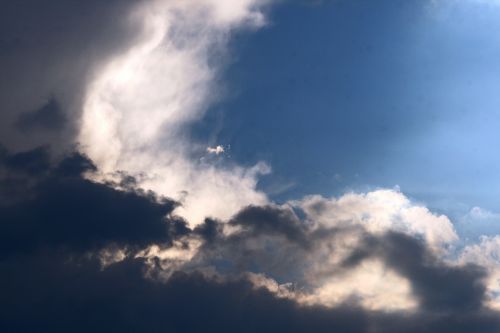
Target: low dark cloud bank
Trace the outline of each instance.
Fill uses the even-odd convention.
[[[0,206],[0,214],[2,222],[0,229],[0,256],[23,252],[30,253],[42,247],[75,249],[79,251],[95,249],[114,243],[118,245],[145,246],[153,242],[170,242],[171,236],[187,231],[183,221],[169,220],[165,218],[175,206],[175,202],[157,197],[151,193],[145,193],[134,191],[117,191],[108,186],[91,182],[82,178],[80,174],[94,168],[89,160],[76,153],[64,158],[55,168],[50,168],[48,151],[41,147],[32,151],[10,155],[5,152],[2,159],[5,175],[2,181],[3,198],[6,204]],[[17,198],[11,195],[18,192]]]
[[[421,241],[399,233],[389,233],[378,237],[368,234],[360,246],[337,269],[349,269],[370,258],[377,258],[410,281],[412,290],[420,305],[414,313],[369,311],[350,301],[332,308],[300,305],[294,300],[278,297],[266,289],[255,287],[244,275],[244,271],[261,272],[279,279],[284,276],[300,281],[300,265],[320,240],[336,230],[311,229],[288,210],[275,207],[248,207],[234,216],[228,223],[241,230],[228,236],[223,233],[221,222],[209,219],[192,231],[183,220],[171,216],[176,203],[149,193],[133,190],[128,179],[121,185],[129,190],[116,190],[109,186],[84,179],[82,173],[93,169],[92,162],[77,153],[70,154],[54,164],[44,147],[13,155],[4,149],[1,154],[0,255],[0,331],[5,332],[86,332],[90,331],[161,332],[415,332],[498,332],[500,328],[500,315],[482,306],[485,297],[484,270],[477,266],[449,266],[437,259]],[[179,269],[166,279],[157,278],[162,272],[161,259],[155,264],[134,256],[138,249],[154,243],[166,248],[186,237],[198,238],[202,244],[189,269]],[[111,246],[126,248],[124,260],[102,267],[96,252]],[[205,274],[195,266],[204,264],[217,267],[219,274],[215,277]],[[257,243],[267,244],[259,249],[251,246]]]

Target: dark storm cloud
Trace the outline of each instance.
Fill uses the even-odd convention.
[[[333,309],[318,307],[300,307],[292,301],[277,298],[265,290],[256,290],[244,279],[220,282],[204,278],[201,274],[176,273],[167,283],[161,284],[143,279],[143,267],[140,260],[131,260],[116,264],[104,271],[100,271],[96,262],[85,265],[63,264],[46,259],[36,261],[35,265],[29,262],[15,262],[8,272],[15,272],[16,276],[1,277],[2,287],[8,287],[2,298],[11,302],[8,307],[2,307],[2,315],[12,315],[0,324],[5,332],[17,331],[84,332],[92,331],[96,332],[115,331],[140,332],[146,331],[161,332],[277,332],[411,332],[492,332],[491,328],[498,327],[498,319],[491,313],[467,314],[460,318],[449,316],[402,316],[364,311],[355,307],[343,306]],[[35,279],[27,267],[41,270]],[[54,288],[54,285],[63,283],[65,288]],[[40,308],[40,303],[45,304],[45,308]]]
[[[142,31],[142,26],[129,18],[130,9],[141,2],[132,0],[91,1],[61,0],[42,1],[32,0],[21,0],[17,1],[3,1],[0,6],[0,97],[0,141],[9,148],[19,150],[27,150],[41,144],[51,144],[54,149],[61,150],[73,142],[87,83],[110,57],[126,49]]]
[[[0,146],[0,158],[1,166],[11,173],[38,175],[46,171],[50,168],[50,159],[46,149],[42,147],[39,147],[32,150],[14,154],[10,154],[6,149]]]
[[[48,150],[42,148],[38,148],[32,151],[14,154],[4,153],[0,164],[3,168],[3,177],[0,179],[3,185],[0,208],[0,257],[18,252],[31,252],[43,247],[63,247],[76,248],[81,251],[105,246],[111,243],[132,246],[145,246],[153,242],[166,243],[187,231],[184,221],[167,217],[172,211],[176,204],[168,199],[158,198],[154,194],[136,191],[117,191],[106,185],[92,182],[81,177],[82,172],[94,169],[93,163],[77,153],[69,155],[52,168],[49,164]],[[8,195],[18,194],[15,199]]]
[[[370,324],[367,314],[350,308],[330,310],[319,308],[301,308],[291,301],[277,299],[266,290],[254,290],[249,282],[241,279],[218,282],[208,279],[197,273],[188,274],[180,272],[173,275],[166,284],[143,279],[144,264],[139,260],[129,260],[113,265],[101,272],[97,263],[91,262],[76,264],[54,260],[54,255],[42,256],[34,258],[17,258],[0,264],[8,273],[0,276],[0,283],[3,293],[0,308],[4,319],[0,324],[2,332],[67,332],[105,332],[114,331],[137,332],[251,332],[328,332],[340,330],[344,332],[364,332]]]
[[[338,332],[367,333],[434,332],[444,333],[497,332],[500,328],[499,314],[481,306],[485,298],[484,271],[478,266],[450,266],[437,259],[421,241],[398,233],[365,237],[362,243],[337,270],[348,270],[373,257],[380,259],[390,268],[408,279],[412,290],[420,305],[415,312],[393,313],[367,310],[350,301],[333,307],[304,306],[291,299],[280,298],[267,290],[257,288],[246,278],[245,271],[260,272],[276,278],[301,279],[300,272],[310,253],[326,239],[341,231],[312,228],[300,219],[288,208],[272,206],[250,206],[235,215],[228,223],[238,230],[228,235],[223,232],[223,222],[209,219],[191,231],[182,220],[170,216],[175,203],[148,193],[133,191],[133,180],[125,177],[124,184],[130,189],[121,191],[83,179],[80,174],[95,167],[89,160],[77,153],[71,153],[54,165],[50,164],[47,149],[39,148],[32,151],[12,154],[4,149],[1,155],[2,180],[21,188],[13,200],[0,199],[0,332],[103,332],[116,331],[139,332]],[[160,260],[135,259],[136,249],[155,243],[166,248],[183,237],[195,237],[203,241],[200,252],[186,269],[181,268],[166,278]],[[89,254],[112,245],[129,249],[124,260],[103,268],[97,256]],[[215,276],[201,272],[207,265],[214,265],[218,272]]]

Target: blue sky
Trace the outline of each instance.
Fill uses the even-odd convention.
[[[240,34],[232,44],[232,63],[223,80],[228,88],[226,99],[213,106],[201,128],[196,128],[195,135],[215,135],[220,143],[230,146],[230,158],[249,165],[263,159],[273,167],[273,174],[263,179],[260,185],[279,201],[311,193],[329,195],[370,188],[399,186],[405,194],[457,219],[474,206],[494,211],[498,209],[500,159],[496,148],[500,142],[500,62],[500,6],[479,1],[326,1],[319,5],[309,5],[299,2],[282,4],[273,8],[268,26],[258,31]]]

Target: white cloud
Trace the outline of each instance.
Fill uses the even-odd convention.
[[[476,206],[472,208],[471,209],[467,215],[468,218],[473,219],[477,219],[481,220],[486,219],[500,219],[500,214],[496,214],[490,211],[484,209]]]
[[[201,155],[203,148],[188,139],[184,133],[190,124],[200,119],[210,103],[217,97],[216,81],[218,72],[223,64],[220,55],[224,53],[229,35],[232,30],[243,26],[260,27],[264,22],[264,17],[259,8],[266,1],[256,0],[236,0],[230,1],[208,0],[151,0],[136,6],[129,19],[141,23],[143,28],[141,38],[128,50],[110,61],[89,86],[84,103],[79,140],[83,151],[99,166],[100,174],[93,177],[97,180],[107,180],[113,172],[124,171],[133,175],[142,175],[139,186],[180,201],[183,205],[176,212],[195,224],[207,216],[225,219],[244,205],[251,204],[261,204],[267,201],[265,194],[255,189],[258,175],[263,172],[268,172],[269,168],[262,163],[250,168],[236,166],[224,168],[216,167],[192,156]],[[218,145],[213,152],[219,155],[224,149]]]
[[[481,235],[494,235],[500,233],[500,214],[476,206],[470,209],[465,215],[461,217],[458,221],[457,227],[459,228],[460,232],[465,238],[466,241],[474,240],[478,240]]]
[[[493,308],[500,310],[500,236],[482,236],[479,243],[466,246],[463,250],[459,257],[458,263],[470,263],[480,265],[484,267],[488,270],[488,275],[486,283],[487,289],[489,296],[488,305]]]
[[[390,311],[415,309],[418,305],[412,293],[411,286],[408,280],[387,267],[381,261],[371,260],[362,263],[354,269],[339,274],[327,268],[339,266],[363,240],[362,235],[352,227],[359,226],[371,234],[378,235],[391,230],[422,238],[437,255],[445,255],[458,238],[452,223],[446,216],[434,214],[424,206],[413,203],[397,189],[381,189],[365,193],[348,193],[336,198],[325,198],[318,195],[308,196],[299,201],[293,201],[289,204],[304,211],[306,220],[318,227],[339,228],[345,232],[329,241],[323,240],[323,244],[311,255],[307,275],[309,283],[314,286],[309,294],[299,296],[300,300],[308,304],[320,304],[332,306],[350,300],[355,300],[365,308]]]
[[[206,151],[211,154],[219,155],[220,154],[224,153],[225,151],[224,147],[220,145],[219,145],[215,147],[207,147]]]
[[[382,310],[391,311],[410,310],[414,309],[418,306],[418,302],[414,299],[409,281],[389,269],[381,262],[377,260],[371,260],[362,263],[354,269],[342,275],[333,275],[329,278],[320,286],[316,288],[308,295],[302,295],[299,297],[300,301],[309,304],[320,304],[328,306],[334,306],[347,301],[356,301],[365,308],[372,310]]]
[[[365,193],[349,193],[337,198],[326,198],[316,195],[306,197],[300,201],[291,202],[291,204],[304,210],[308,219],[326,226],[345,226],[355,224],[361,225],[369,231],[379,233],[391,230],[405,233],[414,236],[422,237],[430,246],[437,250],[443,250],[458,239],[456,232],[450,220],[445,215],[437,215],[431,212],[424,206],[413,203],[403,194],[397,190],[383,189]]]

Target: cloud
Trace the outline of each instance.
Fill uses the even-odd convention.
[[[438,259],[420,242],[411,237],[397,233],[391,232],[380,239],[371,240],[364,242],[363,246],[352,254],[348,261],[349,265],[374,256],[383,258],[386,263],[403,276],[407,277],[412,285],[413,292],[420,302],[420,306],[428,311],[458,313],[466,311],[474,311],[482,308],[485,295],[485,288],[482,281],[486,276],[484,269],[473,264],[457,267],[444,264]]]
[[[244,279],[237,279],[218,282],[207,278],[200,274],[176,273],[167,283],[159,284],[143,278],[143,263],[139,260],[128,260],[111,266],[103,271],[99,271],[97,263],[75,264],[65,264],[52,258],[39,258],[35,266],[29,261],[2,263],[3,268],[9,268],[9,278],[25,276],[24,280],[8,279],[3,274],[0,278],[2,286],[8,287],[2,298],[2,315],[6,316],[0,324],[3,331],[15,331],[26,332],[34,330],[85,332],[89,330],[100,332],[112,330],[193,332],[202,331],[235,332],[268,332],[276,330],[291,332],[302,332],[311,329],[318,333],[339,329],[354,332],[365,332],[374,325],[388,327],[389,319],[382,314],[374,320],[364,311],[349,307],[330,310],[319,308],[303,308],[286,299],[278,299],[264,289],[255,290],[250,282]],[[34,280],[25,267],[37,268],[41,271]],[[65,284],[65,289],[51,289],[55,284]],[[26,287],[29,283],[34,293],[28,293]],[[37,307],[41,301],[46,307]],[[37,308],[36,312],[30,311],[31,307]],[[82,279],[77,276],[87,277]]]
[[[168,243],[187,230],[185,222],[170,216],[176,205],[173,201],[159,197],[152,193],[131,190],[127,191],[114,190],[108,185],[95,183],[80,177],[94,167],[88,159],[77,153],[70,155],[51,168],[47,162],[49,154],[46,149],[39,148],[34,151],[14,154],[6,154],[0,161],[0,169],[3,175],[0,179],[3,192],[0,198],[0,257],[17,253],[30,253],[44,247],[75,248],[80,251],[95,250],[111,245],[134,247],[144,247],[153,242]]]
[[[0,92],[4,109],[2,135],[11,150],[0,148],[0,315],[0,331],[125,331],[314,332],[492,332],[500,329],[496,298],[498,291],[498,238],[482,238],[481,243],[466,247],[455,262],[449,256],[458,238],[450,219],[413,202],[397,190],[379,190],[366,193],[349,193],[336,198],[310,196],[280,205],[272,203],[256,188],[258,176],[271,170],[264,162],[253,166],[212,164],[201,156],[220,153],[225,149],[193,141],[188,134],[190,125],[202,118],[208,106],[220,97],[217,85],[231,33],[240,28],[257,28],[266,23],[263,11],[268,1],[170,0],[127,1],[115,0],[97,6],[96,0],[80,3],[55,0],[43,5],[28,0],[6,5],[1,22],[13,33],[0,68],[15,89],[12,97]],[[19,11],[35,26],[19,28],[9,13]],[[51,155],[47,146],[31,149],[37,142],[50,143],[55,138],[65,142],[53,147],[59,154]],[[35,40],[33,30],[40,28],[47,40]],[[470,216],[483,218],[484,212],[474,208]],[[18,137],[33,129],[34,134],[23,140]],[[77,152],[67,147],[78,140]],[[35,65],[31,51],[40,59]],[[57,21],[68,29],[57,29]],[[23,68],[19,73],[9,68]]]
[[[490,211],[480,207],[475,206],[470,209],[467,213],[459,219],[457,227],[459,227],[462,233],[472,240],[475,241],[480,240],[481,235],[497,235],[500,231],[500,214]]]
[[[220,154],[224,153],[225,151],[224,147],[220,145],[219,145],[215,147],[207,147],[206,151],[211,154],[219,155]]]
[[[399,311],[417,309],[419,300],[415,293],[414,277],[391,262],[393,249],[386,248],[391,244],[388,232],[406,232],[410,237],[429,234],[426,230],[415,232],[412,224],[427,226],[416,219],[404,219],[404,229],[398,224],[375,224],[386,220],[400,221],[401,216],[415,216],[406,212],[416,207],[399,192],[381,190],[364,194],[348,194],[337,199],[306,198],[302,201],[283,205],[247,206],[226,222],[210,219],[193,229],[188,228],[187,222],[173,215],[177,202],[135,189],[135,179],[121,174],[121,182],[113,184],[101,184],[80,178],[87,172],[96,169],[89,160],[78,154],[69,155],[52,168],[47,162],[48,151],[40,148],[30,152],[11,154],[5,152],[3,160],[13,186],[24,187],[23,178],[12,178],[15,173],[33,178],[29,190],[33,195],[1,207],[0,213],[4,216],[4,253],[30,253],[46,246],[93,252],[105,267],[132,257],[141,258],[165,281],[178,270],[190,271],[194,270],[224,276],[238,276],[242,273],[257,274],[266,285],[277,283],[279,292],[288,291],[287,296],[301,304],[318,305],[334,307],[349,301],[371,310]],[[423,239],[425,245],[412,244],[410,240],[401,247],[414,246],[413,252],[402,256],[412,258],[420,256],[415,265],[443,254],[441,248],[435,249],[434,236]],[[429,214],[420,216],[433,220],[433,232],[450,231],[436,224],[442,223],[447,228],[449,220]],[[385,200],[393,195],[399,200]],[[29,167],[38,165],[38,159],[43,167]],[[442,264],[439,269],[446,270],[446,265]],[[374,216],[368,216],[366,211],[371,211]]]
[[[320,332],[340,331],[347,332],[441,332],[490,332],[498,328],[498,316],[492,313],[472,313],[460,316],[433,314],[400,315],[381,312],[370,312],[354,306],[345,305],[334,308],[312,307],[303,307],[290,300],[276,297],[265,289],[255,289],[250,281],[243,278],[220,281],[209,279],[198,273],[177,273],[166,283],[159,284],[143,277],[143,263],[139,260],[127,260],[100,271],[96,262],[64,264],[58,259],[39,257],[36,265],[26,259],[15,262],[2,262],[2,268],[9,268],[8,274],[0,277],[1,285],[6,288],[2,298],[2,314],[4,318],[0,324],[3,332],[13,331],[26,332],[36,330],[59,332],[70,330],[76,332],[121,330],[134,331],[164,331],[187,332],[209,331],[228,332],[272,332],[276,331],[299,332],[311,331]],[[37,269],[39,273],[34,278],[29,268]],[[55,285],[64,285],[64,288],[54,288]],[[11,279],[22,275],[24,279]]]
[[[333,307],[344,302],[355,302],[364,308],[369,310],[400,311],[414,311],[418,306],[418,302],[414,299],[409,281],[393,271],[386,266],[383,261],[376,259],[362,262],[346,274],[342,274],[325,279],[324,283],[308,295],[302,296],[301,301],[307,304],[321,304],[326,306]]]
[[[40,145],[51,145],[54,152],[61,152],[73,144],[80,119],[83,95],[90,80],[110,58],[121,52],[134,42],[141,30],[139,26],[126,18],[131,8],[143,1],[121,0],[102,1],[92,0],[79,3],[60,0],[52,0],[46,3],[32,0],[22,0],[14,2],[3,3],[0,13],[1,31],[0,70],[3,74],[0,78],[0,142],[9,148],[17,151],[28,150]]]
[[[500,309],[500,236],[482,236],[479,243],[467,245],[460,254],[459,261],[463,263],[475,263],[484,267],[488,270],[488,274],[487,283],[486,282],[488,297],[487,302],[489,306],[496,309]]]
[[[316,195],[308,196],[301,200],[291,202],[292,205],[302,209],[308,218],[329,226],[340,226],[353,223],[358,224],[373,232],[385,232],[389,230],[396,230],[411,235],[421,237],[432,247],[436,249],[445,249],[459,238],[453,225],[446,216],[433,214],[424,206],[412,203],[404,194],[397,190],[382,189],[366,193],[349,193],[337,198],[326,198]]]
[[[95,176],[96,181],[109,179],[109,174],[121,170],[134,175],[145,174],[149,178],[138,181],[138,186],[173,198],[182,202],[176,212],[192,223],[201,223],[206,216],[226,219],[243,206],[250,204],[261,204],[267,201],[266,195],[256,189],[257,175],[268,172],[268,167],[261,163],[253,167],[244,167],[236,165],[220,167],[200,159],[205,150],[201,143],[192,142],[185,133],[189,130],[189,125],[201,118],[209,105],[218,98],[217,81],[218,73],[223,65],[228,39],[232,31],[244,27],[259,27],[265,22],[261,9],[266,1],[242,0],[227,2],[208,0],[175,1],[154,0],[144,2],[132,10],[129,17],[142,25],[141,37],[127,50],[111,59],[102,69],[88,86],[83,106],[82,122],[78,139],[84,152],[95,162],[101,173]],[[206,149],[208,153],[220,154],[224,150],[222,146]]]
[[[66,118],[59,104],[55,98],[51,97],[42,107],[33,111],[21,114],[16,123],[17,127],[23,131],[26,132],[30,130],[61,130],[66,122]]]
[[[207,242],[190,263],[210,266],[223,273],[246,271],[264,275],[280,282],[283,286],[292,285],[297,292],[293,298],[300,303],[335,306],[350,301],[372,310],[414,310],[455,312],[481,309],[485,294],[485,288],[482,282],[486,275],[484,270],[473,265],[465,266],[444,263],[439,258],[441,253],[424,241],[388,228],[382,232],[370,230],[358,225],[356,219],[344,220],[342,225],[326,225],[320,221],[304,221],[299,219],[289,207],[248,207],[236,215],[228,224],[233,229],[226,234],[222,231],[227,225],[209,221],[200,230],[200,235],[205,235]]]
[[[497,248],[489,241],[464,251],[464,261],[452,263],[444,261],[428,239],[391,225],[382,230],[360,223],[355,213],[346,214],[347,208],[364,207],[352,204],[352,193],[327,202],[346,203],[335,208],[345,217],[341,223],[332,223],[320,214],[316,220],[289,204],[281,205],[248,206],[226,221],[208,219],[193,228],[173,213],[176,202],[134,189],[134,180],[123,174],[121,183],[111,186],[86,180],[82,175],[96,167],[79,153],[68,154],[54,165],[47,164],[48,154],[46,148],[33,151],[13,154],[3,150],[1,162],[1,181],[22,189],[15,198],[0,197],[0,271],[0,287],[2,292],[0,330],[26,332],[35,329],[53,331],[107,331],[116,329],[190,332],[202,329],[209,331],[271,331],[275,330],[329,332],[334,329],[350,332],[490,332],[500,329],[498,313],[491,309],[488,286],[491,269],[490,261],[474,261],[474,253],[486,260],[479,250]],[[358,197],[361,201],[371,197],[369,193]],[[403,200],[406,210],[413,205]],[[443,219],[436,219],[435,223],[448,223]]]

